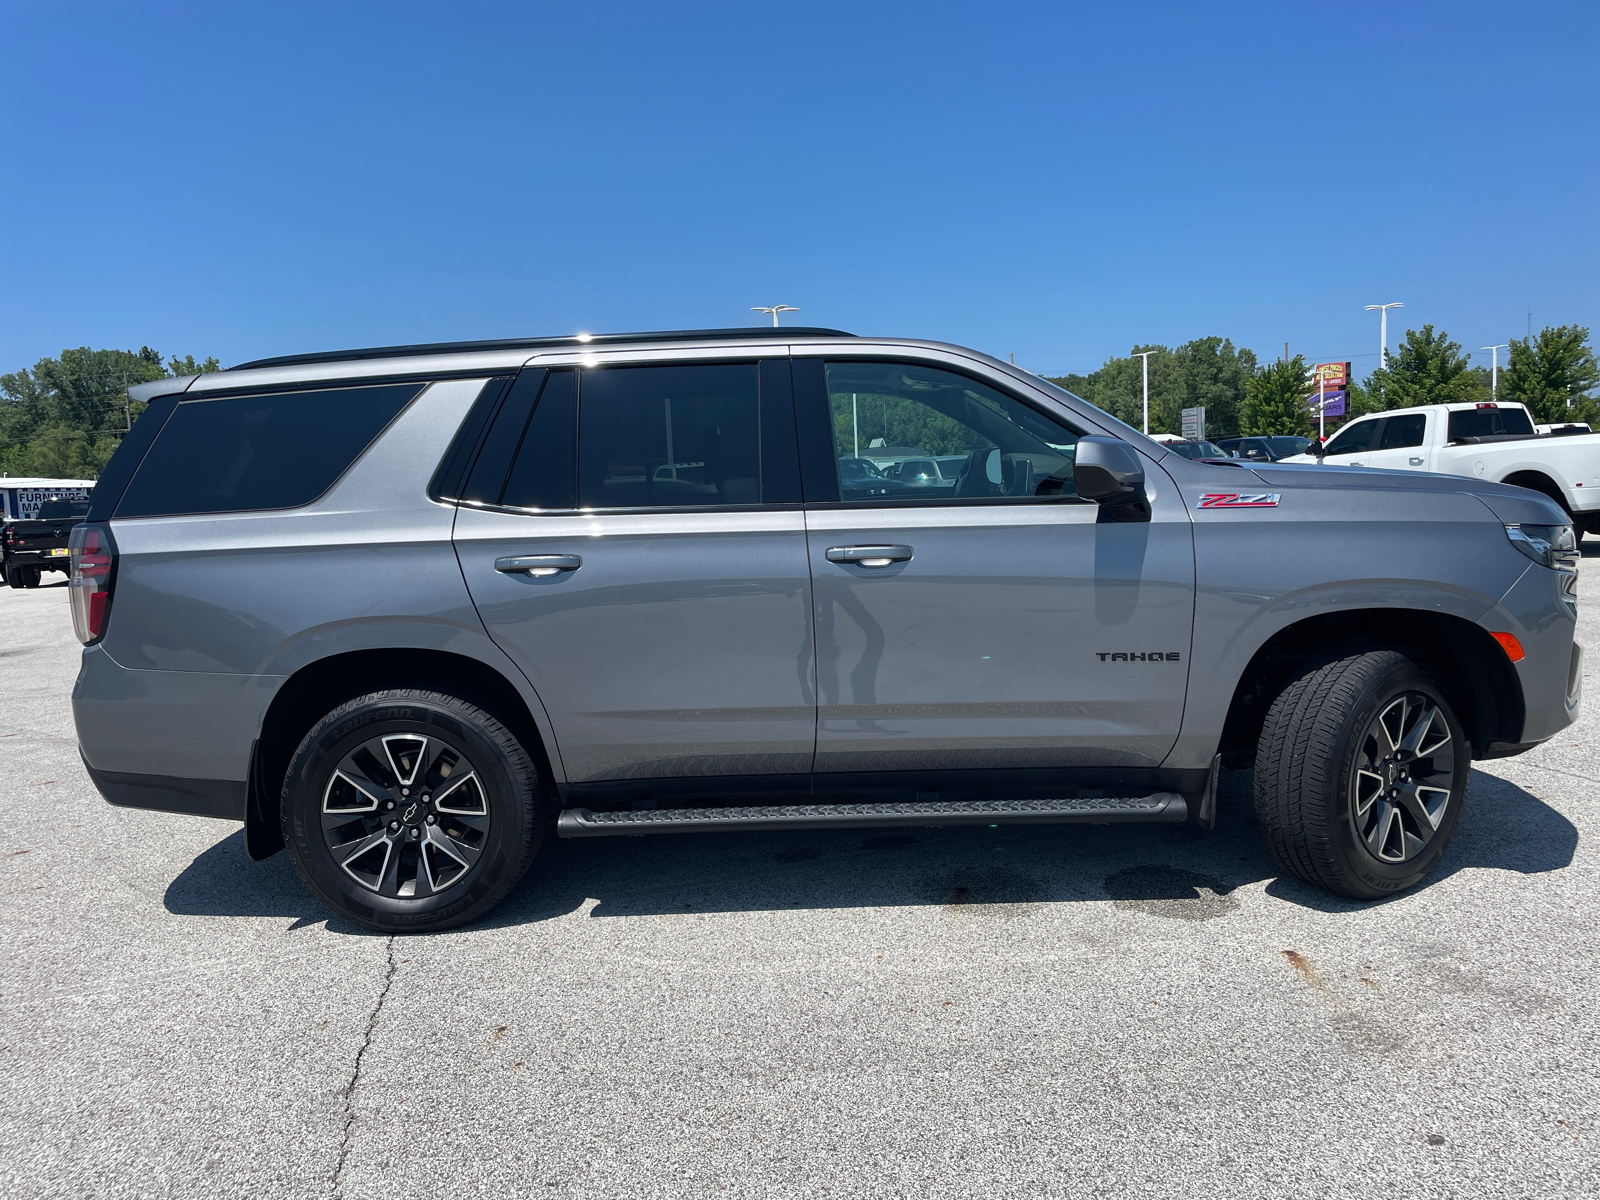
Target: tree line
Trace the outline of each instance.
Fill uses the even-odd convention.
[[[1210,336],[1175,347],[1137,345],[1127,357],[1111,357],[1097,372],[1046,378],[1136,428],[1142,428],[1143,380],[1140,352],[1149,351],[1151,432],[1181,433],[1181,409],[1204,405],[1207,438],[1316,433],[1316,421],[1307,404],[1314,391],[1312,366],[1300,355],[1262,365],[1253,351]],[[1537,335],[1509,342],[1509,355],[1499,371],[1498,400],[1525,404],[1539,423],[1579,421],[1600,425],[1600,401],[1592,394],[1600,382],[1600,371],[1586,326],[1545,327]],[[1349,387],[1345,420],[1374,412],[1427,404],[1490,401],[1493,384],[1490,366],[1474,366],[1459,344],[1430,324],[1410,331],[1384,367]]]
[[[1316,432],[1306,401],[1313,390],[1311,368],[1302,355],[1262,364],[1254,352],[1222,337],[1203,337],[1176,347],[1140,345],[1127,356],[1112,356],[1096,372],[1047,378],[1136,428],[1142,427],[1143,366],[1137,354],[1148,351],[1151,432],[1180,433],[1182,408],[1205,406],[1207,438]],[[72,349],[0,378],[0,472],[14,476],[96,479],[144,404],[127,399],[127,387],[163,378],[221,370],[217,358],[167,357],[145,345],[139,351]],[[1600,426],[1600,372],[1587,327],[1565,324],[1510,343],[1508,359],[1499,373],[1498,399],[1526,404],[1538,423],[1582,421]],[[1443,331],[1428,325],[1409,331],[1386,365],[1348,388],[1347,417],[1422,404],[1488,401],[1492,376]]]
[[[64,350],[58,358],[43,358],[33,367],[0,376],[0,471],[10,476],[96,479],[127,431],[146,406],[127,397],[129,386],[169,377],[220,371],[217,358],[167,357],[146,345],[138,351],[79,349]]]

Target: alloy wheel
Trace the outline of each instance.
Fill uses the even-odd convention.
[[[1359,746],[1351,786],[1350,814],[1355,834],[1368,853],[1385,864],[1400,864],[1414,859],[1428,847],[1443,822],[1453,800],[1456,748],[1448,717],[1436,700],[1420,692],[1407,692],[1387,702],[1371,720]]]
[[[321,823],[327,847],[341,870],[365,889],[389,898],[426,898],[460,884],[471,872],[486,845],[491,817],[481,779],[462,751],[434,735],[402,733],[370,737],[344,756],[330,776],[322,798]]]

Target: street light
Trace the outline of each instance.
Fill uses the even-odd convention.
[[[1492,400],[1497,399],[1498,363],[1498,349],[1509,347],[1505,344],[1481,347],[1479,349],[1489,349],[1492,353]]]
[[[1149,431],[1149,395],[1148,372],[1148,357],[1157,351],[1150,351],[1146,352],[1135,352],[1131,356],[1141,357],[1143,361],[1143,431],[1148,437]]]
[[[774,328],[779,326],[779,313],[786,311],[801,311],[796,307],[781,304],[776,306],[752,307],[751,311],[772,314]]]
[[[1387,363],[1387,309],[1404,307],[1400,301],[1388,304],[1365,306],[1366,310],[1379,310],[1381,314],[1380,321],[1380,369],[1386,369]]]

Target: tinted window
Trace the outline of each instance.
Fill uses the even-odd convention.
[[[1328,442],[1325,453],[1329,457],[1371,450],[1372,437],[1378,423],[1376,419],[1359,421],[1345,427]]]
[[[48,520],[81,517],[88,513],[89,501],[76,501],[61,499],[43,501],[39,506],[38,518]]]
[[[116,510],[117,517],[215,513],[296,507],[319,497],[421,389],[421,385],[409,383],[374,387],[333,389],[207,400],[197,399],[180,402],[142,461]]]
[[[1264,439],[1274,455],[1281,458],[1304,453],[1311,443],[1311,438],[1284,435],[1271,437]]]
[[[1520,409],[1479,409],[1450,412],[1448,423],[1448,439],[1452,441],[1462,438],[1492,436],[1504,434],[1535,434],[1533,425],[1526,411]]]
[[[1229,456],[1221,448],[1210,442],[1178,442],[1167,444],[1167,449],[1174,453],[1193,460],[1209,458],[1224,458]]]
[[[840,362],[825,365],[842,499],[883,501],[940,499],[1073,498],[1072,460],[1078,435],[1021,402],[964,375],[925,366],[894,363]],[[937,459],[938,471],[925,470],[929,459]]]
[[[1400,416],[1391,416],[1386,419],[1380,439],[1379,449],[1392,449],[1422,446],[1424,438],[1426,414],[1408,414]]]
[[[549,374],[521,439],[500,503],[509,506],[531,509],[563,509],[573,507],[575,373],[570,371],[559,371]]]
[[[728,364],[605,368],[583,371],[580,384],[578,425],[579,507],[596,508],[759,504],[759,394],[756,364]]]

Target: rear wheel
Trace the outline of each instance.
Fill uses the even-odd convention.
[[[17,577],[20,582],[20,586],[26,588],[36,588],[40,585],[42,572],[38,566],[28,566],[17,568]],[[18,586],[18,582],[11,585]]]
[[[1397,650],[1353,652],[1313,663],[1276,698],[1266,717],[1258,749],[1255,776],[1255,809],[1279,864],[1307,882],[1359,900],[1381,898],[1415,885],[1437,864],[1458,821],[1470,771],[1470,746],[1439,677]]]
[[[527,750],[495,716],[456,697],[422,690],[394,689],[357,697],[329,713],[305,736],[288,769],[281,808],[286,847],[306,884],[329,908],[362,925],[385,933],[440,930],[478,918],[505,897],[528,869],[542,836],[539,774]]]

